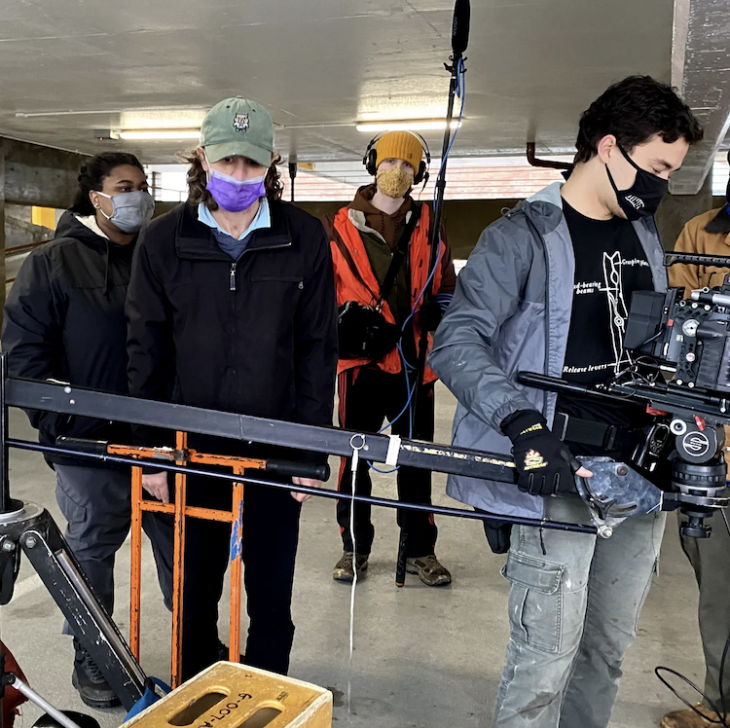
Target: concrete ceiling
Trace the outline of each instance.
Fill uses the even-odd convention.
[[[202,111],[229,94],[249,96],[268,106],[278,127],[277,145],[285,156],[295,152],[302,161],[353,160],[361,157],[369,136],[355,131],[355,121],[443,115],[449,78],[442,65],[448,57],[453,0],[177,0],[5,0],[0,6],[0,134],[89,153],[112,148],[133,150],[147,163],[175,162],[175,153],[195,142],[95,141],[94,130],[129,126],[194,126]],[[542,153],[572,150],[580,112],[610,83],[632,73],[646,73],[668,82],[672,72],[673,3],[659,0],[473,0],[465,117],[453,154],[461,156],[522,153],[526,141],[536,141]],[[435,152],[440,148],[440,132],[427,134]]]

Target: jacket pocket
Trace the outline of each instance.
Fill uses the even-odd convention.
[[[562,631],[562,596],[561,584],[564,570],[562,566],[531,557],[511,550],[502,574],[511,584],[509,596],[509,614],[511,630],[511,638],[516,642],[537,651],[549,654],[556,654],[560,651]]]

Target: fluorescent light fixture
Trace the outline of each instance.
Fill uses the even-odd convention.
[[[192,139],[199,140],[200,134],[200,130],[192,129],[170,129],[166,130],[119,130],[116,134],[119,139],[139,141],[170,140],[175,140]]]
[[[419,132],[422,131],[444,131],[446,128],[446,120],[421,120],[419,121],[388,121],[366,122],[356,123],[356,131],[363,132],[376,133],[390,131],[402,130]],[[458,121],[451,121],[451,130],[458,129],[462,123]]]

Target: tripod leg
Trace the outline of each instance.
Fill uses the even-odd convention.
[[[62,728],[79,728],[78,724],[73,721],[69,717],[49,703],[41,696],[33,690],[21,679],[13,674],[11,685],[16,688],[19,692],[43,710],[52,718],[59,723]]]
[[[397,587],[404,587],[406,576],[406,553],[407,533],[405,528],[401,528],[396,565],[396,573],[395,582]]]
[[[31,526],[22,531],[19,541],[26,555],[74,631],[75,636],[94,661],[124,706],[128,710],[143,696],[146,677],[116,625],[107,614],[91,589],[79,565],[57,526],[48,512],[44,510]]]

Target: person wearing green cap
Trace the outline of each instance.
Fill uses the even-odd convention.
[[[337,351],[335,286],[328,238],[319,220],[282,200],[271,116],[261,104],[240,98],[228,98],[212,108],[202,124],[200,146],[189,156],[189,200],[152,222],[141,232],[127,302],[130,391],[140,397],[316,425],[332,424]],[[286,674],[294,631],[290,610],[301,503],[308,497],[276,489],[247,485],[243,522],[244,577],[250,623],[244,659],[247,665]],[[218,607],[230,550],[230,525],[188,518],[186,540],[182,672],[186,680],[227,654],[217,636]],[[211,479],[188,477],[187,505],[229,510],[232,502],[231,488]],[[199,451],[268,458],[272,450],[240,442],[190,434],[189,446]],[[143,487],[162,501],[171,500],[166,473],[145,474]],[[141,443],[166,444],[170,434],[143,430],[136,433]],[[302,452],[300,460],[324,461],[325,457]],[[294,478],[294,483],[318,486],[320,482]]]

